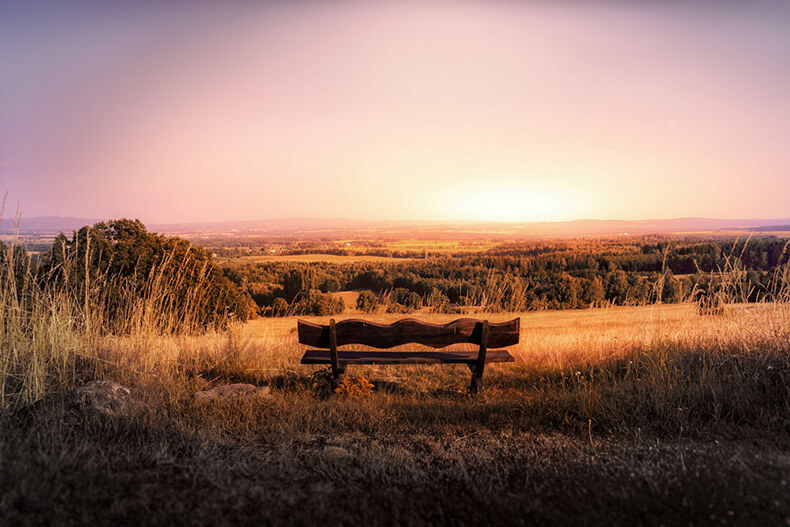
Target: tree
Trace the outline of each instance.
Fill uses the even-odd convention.
[[[683,295],[682,283],[678,280],[670,273],[666,278],[663,285],[662,296],[661,300],[666,303],[672,303],[681,302]]]
[[[372,313],[377,308],[380,303],[378,296],[372,292],[367,290],[361,292],[357,299],[356,304],[356,308],[360,311],[367,313]]]
[[[341,313],[344,309],[344,301],[340,298],[336,299],[324,293],[317,289],[309,289],[300,296],[297,302],[293,303],[291,306],[295,314],[323,316]]]
[[[617,269],[608,276],[608,280],[606,294],[607,299],[612,300],[619,304],[625,303],[630,285],[628,279],[627,275],[622,269]]]
[[[296,297],[310,290],[315,288],[315,270],[309,267],[291,270],[285,277],[283,283],[283,288],[286,300],[293,302]]]
[[[341,284],[339,280],[335,277],[328,277],[323,283],[320,289],[325,293],[332,292],[338,292],[341,288]]]
[[[248,293],[242,291],[224,275],[208,251],[181,238],[149,233],[139,220],[120,219],[83,227],[69,238],[62,234],[57,237],[49,251],[42,256],[40,280],[72,295],[76,305],[83,307],[86,324],[89,318],[88,309],[102,309],[105,330],[124,331],[129,329],[130,318],[134,315],[146,320],[158,331],[175,331],[222,326],[231,318],[244,321],[256,315],[257,308]]]
[[[556,285],[558,300],[562,308],[574,308],[578,307],[580,290],[578,280],[564,272],[560,274],[558,284]]]
[[[278,297],[274,299],[272,307],[272,316],[284,316],[287,314],[289,307],[288,303],[283,297]]]
[[[597,306],[601,304],[605,301],[605,292],[601,278],[599,276],[595,276],[592,280],[584,280],[582,283],[582,292],[581,299],[584,305],[588,307],[593,306]]]

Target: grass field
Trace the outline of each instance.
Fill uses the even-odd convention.
[[[140,521],[149,524],[403,525],[528,524],[651,525],[696,524],[785,525],[790,519],[790,311],[786,305],[730,306],[722,316],[699,316],[693,304],[487,315],[491,321],[522,317],[521,343],[512,349],[518,362],[487,368],[485,392],[474,398],[464,393],[470,374],[463,366],[369,366],[349,369],[348,376],[368,378],[376,387],[367,397],[326,396],[325,387],[310,375],[319,368],[300,365],[294,318],[259,319],[221,333],[199,337],[155,337],[147,334],[97,340],[92,361],[76,361],[76,384],[95,378],[112,378],[130,387],[149,407],[130,416],[112,418],[74,417],[53,402],[34,411],[9,408],[0,418],[0,524],[72,524]],[[271,386],[270,397],[198,403],[192,395],[199,390],[231,381]],[[446,315],[418,315],[421,319],[444,323],[456,317]],[[372,315],[373,320],[392,321],[397,315]]]
[[[267,255],[220,257],[216,258],[219,264],[226,265],[230,263],[237,264],[252,264],[278,262],[294,262],[309,263],[324,262],[336,264],[349,263],[394,263],[411,261],[414,258],[395,258],[383,256],[363,255],[346,256],[329,254],[298,254],[296,255]]]
[[[500,242],[489,240],[473,240],[469,241],[453,240],[420,240],[407,238],[387,241],[386,246],[388,250],[404,252],[414,252],[421,253],[427,250],[430,254],[457,253],[476,253],[486,251],[497,246]]]
[[[358,310],[356,308],[356,303],[358,298],[361,291],[340,291],[338,292],[329,293],[331,297],[338,299],[342,299],[344,304],[344,313],[358,313]]]
[[[375,247],[375,251],[385,250],[395,252],[420,254],[419,258],[409,257],[397,258],[385,256],[364,254],[372,249],[364,244],[359,244],[354,240],[337,240],[338,247],[358,253],[351,256],[346,256],[330,254],[276,254],[241,256],[221,256],[216,259],[221,265],[251,263],[290,262],[313,263],[319,262],[334,263],[395,263],[412,261],[416,259],[422,259],[425,251],[434,256],[442,254],[480,253],[497,246],[498,242],[488,241],[466,241],[420,240],[404,239],[387,241],[385,246]]]

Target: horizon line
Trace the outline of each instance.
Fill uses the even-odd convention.
[[[611,222],[615,221],[630,222],[640,222],[688,220],[735,221],[790,221],[790,213],[788,216],[766,217],[741,217],[681,216],[655,217],[635,219],[631,218],[618,218],[614,217],[604,218],[583,217],[565,220],[494,220],[461,218],[451,219],[379,219],[321,216],[285,216],[262,218],[223,220],[210,219],[171,221],[145,221],[139,218],[121,215],[107,218],[95,218],[78,216],[60,215],[21,216],[11,221],[54,220],[68,220],[98,222],[104,222],[125,219],[138,220],[147,225],[181,225],[213,223],[218,224],[225,224],[259,222],[294,221],[336,221],[366,223],[406,223],[439,224],[464,223],[502,225],[553,223],[551,224],[582,222]],[[0,216],[0,222],[4,222]]]

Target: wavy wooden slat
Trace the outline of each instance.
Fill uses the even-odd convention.
[[[478,351],[352,351],[338,350],[339,361],[344,364],[475,364],[478,358]],[[301,360],[301,364],[331,364],[331,358],[328,350],[307,350]],[[501,362],[514,362],[515,358],[505,349],[489,350],[486,359],[486,363]]]
[[[482,332],[482,320],[467,318],[459,319],[447,324],[433,324],[409,318],[400,320],[391,324],[383,324],[357,319],[344,320],[336,323],[337,345],[358,344],[379,348],[389,348],[410,343],[416,343],[435,348],[442,348],[453,344],[464,343],[480,344]],[[506,322],[489,323],[488,348],[500,348],[518,344],[521,320],[517,318]],[[299,343],[320,348],[329,348],[329,326],[298,320]]]

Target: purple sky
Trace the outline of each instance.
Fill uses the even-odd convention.
[[[555,220],[598,218],[638,219],[689,216],[740,218],[790,217],[790,2],[388,2],[203,3],[136,2],[119,9],[115,2],[21,2],[22,7],[0,0],[0,194],[8,192],[7,218],[19,202],[23,216],[137,217],[149,223],[295,216],[438,220],[454,219]]]

